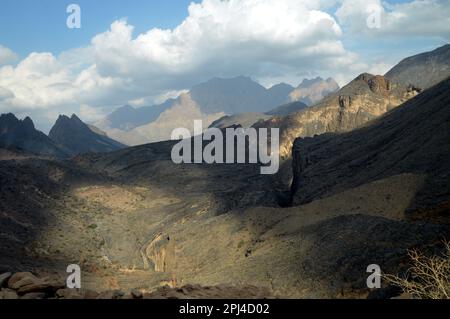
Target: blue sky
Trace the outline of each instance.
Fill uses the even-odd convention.
[[[34,51],[49,51],[56,54],[68,49],[87,45],[93,36],[108,29],[113,21],[123,18],[127,18],[129,22],[135,26],[136,33],[141,33],[154,27],[165,28],[173,28],[181,22],[188,14],[187,8],[190,2],[196,2],[191,0],[173,0],[169,1],[153,0],[0,0],[0,43],[16,52],[23,57]],[[74,3],[80,5],[82,14],[82,29],[67,29],[66,24],[67,15],[66,10],[68,5]]]
[[[282,82],[296,86],[304,79],[318,76],[334,78],[340,85],[344,85],[362,72],[383,74],[403,58],[436,48],[450,42],[450,0],[196,0],[174,0],[166,1],[143,0],[0,0],[0,112],[12,112],[20,116],[31,116],[45,131],[60,114],[77,113],[84,121],[95,122],[125,103],[137,107],[155,104],[176,96],[200,82],[216,77],[250,76],[266,87]],[[71,2],[81,6],[81,29],[69,29],[66,25],[67,16],[66,9]],[[376,28],[368,22],[375,14]]]

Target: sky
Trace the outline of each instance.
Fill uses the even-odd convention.
[[[383,74],[404,57],[430,50],[450,42],[450,0],[307,0],[200,0],[196,1],[174,0],[167,1],[143,0],[1,0],[0,5],[0,113],[12,112],[20,117],[31,116],[40,130],[47,131],[58,115],[75,113],[88,122],[95,122],[121,105],[130,104],[137,107],[160,102],[212,77],[249,76],[267,87],[283,81],[296,86],[304,79],[318,76],[335,78],[342,86],[362,72]],[[68,28],[66,22],[71,13],[65,10],[71,4],[77,4],[80,9],[81,28]]]

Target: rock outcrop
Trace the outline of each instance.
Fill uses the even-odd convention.
[[[274,298],[269,290],[260,287],[252,286],[234,286],[220,285],[212,286],[190,285],[190,284],[179,287],[175,287],[163,286],[150,292],[143,289],[131,289],[127,292],[119,289],[113,290],[106,290],[101,292],[83,288],[75,289],[66,288],[63,283],[63,280],[56,281],[49,278],[40,278],[29,272],[20,272],[12,275],[10,273],[4,274],[0,274],[0,278],[8,275],[9,281],[0,285],[0,299],[6,299],[10,300],[19,299],[86,299],[90,300],[95,299],[195,299],[259,299]]]

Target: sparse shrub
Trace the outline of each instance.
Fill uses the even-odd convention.
[[[404,292],[409,294],[416,298],[423,299],[450,299],[450,241],[444,243],[444,250],[440,255],[428,256],[421,252],[416,250],[410,250],[408,254],[411,260],[412,264],[404,277],[393,275],[384,275],[384,277],[392,284],[401,288]]]

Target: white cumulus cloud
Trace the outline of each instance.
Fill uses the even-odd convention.
[[[0,45],[0,66],[2,65],[14,63],[18,58],[17,54],[15,53],[10,49],[4,46]]]
[[[341,41],[342,30],[333,17],[320,9],[335,4],[332,0],[301,1],[295,0],[204,0],[200,3],[193,3],[188,7],[188,17],[173,29],[151,29],[144,33],[135,35],[133,26],[125,20],[118,20],[112,23],[110,29],[95,36],[87,47],[73,49],[56,56],[50,53],[33,53],[17,64],[0,67],[0,86],[12,92],[13,96],[9,96],[8,101],[0,104],[0,111],[13,108],[24,110],[53,109],[57,108],[79,110],[80,105],[106,110],[131,101],[147,101],[149,97],[169,96],[168,92],[177,92],[215,76],[225,76],[247,75],[266,80],[283,76],[298,77],[311,71],[318,72],[332,68],[345,70],[355,64],[357,56],[347,51]],[[85,109],[85,115],[93,114]]]

